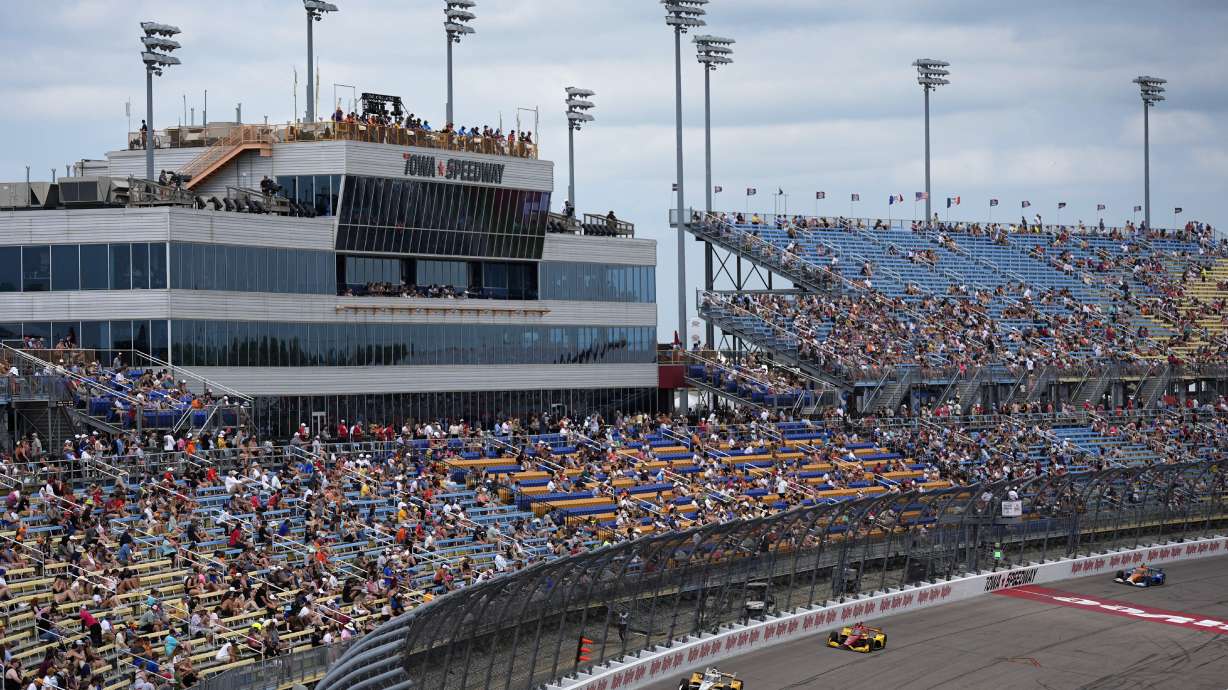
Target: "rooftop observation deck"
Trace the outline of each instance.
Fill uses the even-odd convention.
[[[212,123],[200,126],[182,126],[154,131],[155,149],[207,148],[244,142],[269,144],[326,141],[356,141],[535,159],[539,158],[537,143],[518,140],[510,143],[506,137],[460,136],[453,132],[413,129],[397,126],[385,126],[356,122],[323,121],[315,124],[305,123],[243,125],[235,123]],[[131,132],[128,136],[128,150],[139,150],[145,148],[142,132]]]
[[[234,123],[216,123],[200,126],[183,126],[154,131],[154,144],[156,149],[200,149],[200,154],[176,172],[186,179],[185,188],[193,189],[245,151],[257,151],[261,157],[271,156],[274,144],[347,141],[363,142],[532,159],[538,159],[537,143],[499,136],[461,135],[451,131],[428,131],[424,129],[346,121],[325,121],[316,123],[295,123],[280,125],[246,125]],[[142,132],[131,132],[128,136],[128,150],[143,150],[145,143]]]

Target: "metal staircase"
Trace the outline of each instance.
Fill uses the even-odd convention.
[[[1096,376],[1087,376],[1071,395],[1071,402],[1078,407],[1087,404],[1096,406],[1100,401],[1113,382],[1119,378],[1117,367],[1111,366],[1106,368]]]
[[[893,369],[872,389],[863,397],[862,412],[867,413],[892,415],[896,409],[908,394],[916,378],[916,371],[911,368],[897,368]]]
[[[1170,367],[1165,366],[1162,370],[1144,378],[1136,392],[1135,407],[1140,410],[1149,410],[1154,406],[1156,401],[1167,392],[1173,373]]]
[[[273,132],[271,128],[259,125],[239,125],[224,137],[208,148],[178,172],[189,178],[184,186],[191,191],[212,175],[245,151],[256,150],[261,157],[272,156]]]

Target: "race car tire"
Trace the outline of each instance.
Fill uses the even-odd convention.
[[[886,644],[885,639],[881,641],[877,640],[872,641],[872,645],[873,649],[880,650],[884,649]]]
[[[1125,575],[1124,571],[1118,570],[1120,571],[1116,571],[1115,577],[1114,579],[1119,581],[1125,579]]]
[[[833,642],[839,644],[843,643],[844,639],[842,635],[839,632],[833,631],[829,634],[829,642]]]

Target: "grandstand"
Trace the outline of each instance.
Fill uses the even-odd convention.
[[[0,225],[0,461],[0,632],[8,688],[232,690],[471,688],[533,689],[607,661],[750,619],[748,590],[772,594],[782,610],[914,586],[974,571],[1210,535],[1228,523],[1228,241],[1204,222],[1173,228],[911,221],[691,211],[682,229],[769,277],[763,289],[708,287],[695,293],[695,311],[718,335],[711,341],[660,343],[656,302],[656,242],[614,214],[552,213],[554,163],[539,157],[537,132],[431,127],[398,107],[285,124],[213,122],[129,133],[123,148],[75,164],[71,176],[49,183],[5,183]],[[159,179],[145,179],[144,142],[152,140]],[[449,2],[449,20],[468,15],[469,2]]]
[[[1012,406],[1038,404],[1047,409],[1145,409],[1186,399],[1187,392],[1222,393],[1222,361],[1228,347],[1220,317],[1222,279],[1228,243],[1209,226],[1195,222],[1175,231],[1151,231],[1128,225],[1121,228],[964,223],[929,227],[915,222],[781,216],[768,219],[729,213],[694,217],[688,228],[696,235],[788,279],[807,291],[707,292],[698,295],[700,316],[729,336],[761,352],[759,363],[771,362],[794,376],[800,369],[841,393],[829,399],[865,414],[914,414],[956,401],[961,412],[1005,410]]]

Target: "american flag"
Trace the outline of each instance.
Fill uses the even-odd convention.
[[[858,202],[860,201],[860,197],[859,193],[855,193],[851,194],[851,201],[854,202]]]
[[[720,193],[723,191],[723,187],[718,185],[714,187],[714,193]]]
[[[677,192],[678,190],[678,184],[676,183],[672,183],[672,190],[673,192]]]
[[[915,201],[920,201],[928,199],[928,192],[915,192]]]
[[[1143,207],[1141,205],[1137,205],[1133,207],[1133,211],[1136,213],[1142,211]]]
[[[1065,208],[1066,208],[1067,204],[1066,202],[1059,202],[1057,207],[1059,210]]]
[[[1182,207],[1175,207],[1174,210],[1174,214],[1180,214],[1184,211]]]
[[[817,191],[816,193],[816,197],[814,198],[821,200],[826,198],[826,193],[823,191]]]
[[[1023,201],[1022,202],[1022,208],[1027,208],[1031,206],[1031,205],[1030,201],[1025,200]]]
[[[755,188],[747,188],[746,193],[747,196],[753,196],[757,194],[757,189]]]
[[[991,198],[989,203],[990,207],[995,207],[999,205],[999,200],[994,198]]]
[[[1097,204],[1097,211],[1102,211],[1106,209],[1106,205],[1104,204]]]

